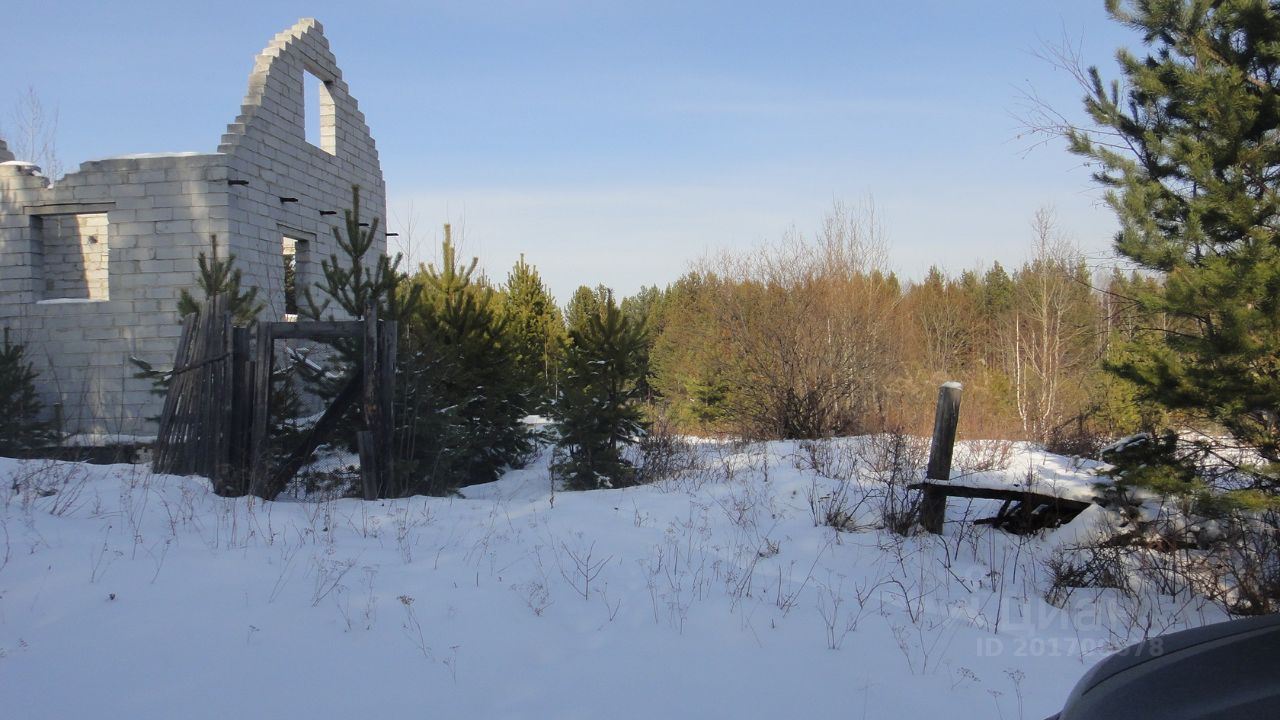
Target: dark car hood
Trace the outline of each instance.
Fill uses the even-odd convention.
[[[1280,615],[1269,615],[1210,625],[1153,638],[1115,653],[1094,667],[1076,684],[1060,716],[1060,720],[1090,720],[1154,718],[1173,720],[1280,717]]]

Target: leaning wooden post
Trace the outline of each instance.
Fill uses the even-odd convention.
[[[362,368],[363,376],[362,407],[367,435],[358,434],[358,447],[361,463],[361,473],[364,500],[373,500],[377,498],[380,490],[379,451],[381,416],[379,409],[378,378],[378,325],[376,304],[369,298],[364,309],[363,362]]]
[[[957,382],[948,382],[940,385],[935,417],[935,421],[926,476],[927,480],[945,482],[949,480],[955,438],[959,415],[962,386]],[[920,510],[922,527],[928,532],[940,534],[945,520],[946,496],[942,490],[931,483],[926,482]]]

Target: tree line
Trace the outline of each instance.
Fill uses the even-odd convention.
[[[1105,439],[1152,425],[1162,417],[1152,404],[1139,402],[1132,385],[1104,370],[1144,333],[1128,294],[1155,281],[1136,274],[1096,277],[1055,230],[1051,213],[1039,212],[1028,231],[1035,250],[1033,259],[1010,271],[998,264],[950,276],[935,267],[920,281],[906,282],[884,268],[885,246],[873,214],[836,206],[812,238],[793,233],[777,244],[698,263],[666,288],[648,287],[619,300],[607,286],[581,286],[561,309],[534,266],[522,257],[498,284],[481,271],[477,259],[462,260],[447,225],[438,260],[402,274],[398,260],[384,260],[376,272],[354,270],[361,247],[339,238],[349,257],[325,260],[318,293],[358,316],[366,298],[377,298],[381,314],[401,322],[396,432],[397,466],[405,491],[438,493],[495,479],[502,469],[527,461],[541,439],[555,443],[552,471],[571,488],[617,487],[646,479],[632,446],[654,425],[683,434],[760,439],[807,439],[883,431],[926,433],[937,383],[958,379],[966,385],[966,431],[971,437],[1029,439],[1063,451],[1089,452]],[[308,293],[305,314],[320,319],[329,308]],[[553,434],[542,438],[530,415],[548,416]],[[340,354],[338,360],[350,367],[359,357]]]

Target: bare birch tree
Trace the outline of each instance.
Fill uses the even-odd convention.
[[[17,159],[32,162],[39,166],[47,178],[61,178],[63,168],[57,151],[58,113],[57,108],[47,109],[35,88],[30,86],[17,100],[10,114],[13,129],[0,128],[0,135],[5,137],[12,152]]]
[[[1046,442],[1063,426],[1063,407],[1079,405],[1064,396],[1082,392],[1081,376],[1097,362],[1096,325],[1091,315],[1095,312],[1079,251],[1058,231],[1052,210],[1042,209],[1036,212],[1032,224],[1036,239],[1034,259],[1018,272],[1015,280],[1016,300],[1005,332],[1016,408],[1024,433],[1035,441]]]

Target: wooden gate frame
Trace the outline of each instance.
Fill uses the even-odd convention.
[[[306,459],[335,428],[348,407],[359,394],[366,428],[357,432],[363,496],[368,501],[391,494],[393,481],[393,406],[398,328],[395,320],[378,321],[375,303],[366,302],[363,321],[259,322],[253,379],[252,420],[249,442],[249,493],[264,499],[274,499],[304,464]],[[267,449],[267,437],[275,341],[290,339],[329,341],[345,339],[362,341],[363,367],[357,371],[281,468],[271,471]]]

